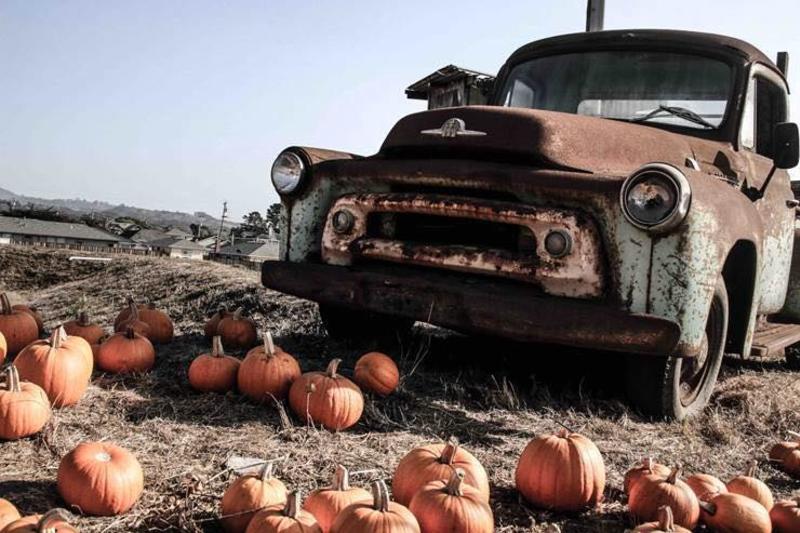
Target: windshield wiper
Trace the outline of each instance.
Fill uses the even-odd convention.
[[[701,116],[695,112],[687,108],[671,106],[660,105],[646,114],[640,117],[633,118],[631,122],[643,122],[657,117],[663,113],[669,114],[690,122],[709,128],[713,129],[716,127]]]

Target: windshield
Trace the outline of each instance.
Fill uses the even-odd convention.
[[[646,123],[665,124],[689,128],[708,129],[718,128],[724,118],[733,82],[733,70],[726,62],[695,55],[647,51],[594,51],[541,57],[519,64],[511,70],[501,94],[501,103],[506,106],[531,108]]]

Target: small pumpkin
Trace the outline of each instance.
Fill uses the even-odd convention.
[[[72,517],[70,513],[64,509],[54,509],[43,515],[35,515],[26,517],[8,525],[8,529],[0,530],[4,533],[78,533],[78,529],[70,524]]]
[[[794,451],[800,449],[800,442],[794,441],[784,441],[776,444],[770,449],[769,458],[771,461],[780,463],[790,454]]]
[[[140,318],[139,309],[133,301],[132,299],[129,304],[129,311],[127,315],[127,319],[115,324],[114,331],[117,333],[127,331],[130,327],[137,333],[150,339],[151,333],[151,326]]]
[[[645,521],[653,521],[657,519],[659,508],[666,505],[672,509],[675,523],[689,529],[693,529],[697,524],[700,514],[699,502],[695,494],[689,486],[678,478],[682,467],[678,466],[673,469],[671,473],[666,479],[654,474],[647,474],[632,485],[628,501],[630,512],[639,519]]]
[[[465,475],[463,470],[455,469],[448,480],[440,480],[431,482],[421,489],[412,499],[409,508],[419,522],[421,530],[427,533],[448,533],[455,531],[466,533],[494,533],[494,519],[492,510],[479,491],[463,482]]]
[[[708,501],[710,498],[719,493],[727,493],[728,490],[724,482],[714,476],[707,474],[694,474],[686,478],[685,482],[693,490],[699,501]]]
[[[82,398],[90,382],[94,364],[90,345],[82,338],[68,336],[63,326],[54,329],[49,339],[35,341],[20,352],[15,360],[15,364],[22,379],[37,384],[46,392],[51,403],[57,407],[74,405]]]
[[[489,499],[490,491],[488,476],[484,468],[475,456],[461,446],[456,438],[451,437],[447,443],[433,444],[416,448],[412,450],[402,458],[395,471],[392,483],[392,492],[396,501],[404,505],[411,502],[414,495],[423,487],[433,481],[449,478],[453,468],[465,471],[465,482],[478,490],[487,503]]]
[[[316,517],[322,533],[328,533],[335,519],[342,510],[353,503],[371,498],[371,493],[361,488],[349,486],[349,471],[343,465],[337,465],[334,474],[331,486],[313,491],[306,499],[303,507]]]
[[[703,511],[703,522],[713,530],[719,533],[769,533],[773,530],[769,513],[761,504],[743,495],[732,493],[724,493],[713,497],[710,502],[704,502],[700,504]]]
[[[189,384],[196,390],[203,392],[218,392],[222,393],[232,390],[236,387],[237,376],[241,361],[234,357],[225,355],[220,336],[214,336],[211,353],[202,354],[193,360],[188,371]]]
[[[31,316],[35,321],[37,325],[38,331],[38,335],[41,335],[44,331],[44,325],[42,317],[37,308],[38,307],[21,304],[16,304],[12,306],[13,310],[22,312],[27,314]]]
[[[222,318],[219,322],[217,328],[217,334],[221,336],[224,344],[232,349],[248,349],[254,346],[257,341],[257,330],[255,322],[251,319],[243,316],[243,309],[239,308],[230,316]]]
[[[87,311],[81,311],[75,320],[66,322],[63,326],[66,332],[70,336],[75,336],[80,337],[87,341],[90,345],[98,344],[105,334],[102,327],[90,321]]]
[[[755,477],[757,466],[757,461],[752,461],[744,475],[737,476],[729,481],[727,485],[728,492],[742,495],[750,498],[758,502],[769,512],[774,504],[774,498],[768,486],[763,482]]]
[[[57,475],[57,489],[62,498],[68,503],[86,513],[99,516],[111,516],[125,513],[133,507],[143,492],[144,482],[143,471],[136,457],[126,449],[108,442],[86,442],[79,445],[62,458]]]
[[[136,332],[132,325],[123,333],[116,333],[106,340],[99,348],[96,355],[98,365],[102,370],[113,373],[147,372],[155,365],[155,351],[151,342],[144,336]]]
[[[5,378],[4,388],[0,388],[0,439],[13,440],[30,436],[39,432],[44,427],[51,417],[50,403],[44,390],[37,385],[29,382],[21,382],[17,369],[13,364],[4,370]]]
[[[372,501],[363,501],[355,503],[347,507],[338,515],[331,528],[331,533],[420,533],[420,526],[414,515],[404,506],[390,500],[388,489],[382,479],[372,483]]]
[[[8,352],[8,346],[4,335],[0,331],[0,366],[4,362]]]
[[[528,501],[539,507],[564,511],[574,511],[597,505],[602,498],[606,479],[605,467],[602,456],[594,443],[584,436],[561,429],[557,435],[547,435],[532,440],[526,447],[519,459],[515,477],[516,487]]]
[[[400,376],[399,370],[393,359],[386,355],[378,352],[371,352],[362,356],[357,360],[354,371],[354,381],[363,389],[374,393],[380,396],[386,397],[396,390],[399,384]]]
[[[0,498],[0,533],[9,524],[21,518],[20,513],[14,505],[6,499]]]
[[[690,530],[674,524],[674,519],[672,511],[669,506],[663,506],[659,508],[658,521],[646,523],[636,527],[633,531],[637,533],[691,533]]]
[[[15,310],[11,305],[6,293],[0,293],[0,332],[4,336],[7,347],[7,355],[13,357],[22,350],[26,346],[39,338],[39,329],[36,321],[31,314],[19,310]]]
[[[335,431],[346,429],[357,423],[362,414],[364,405],[362,392],[357,385],[342,375],[338,374],[339,359],[334,359],[329,364],[325,372],[308,372],[297,378],[291,386],[289,393],[289,403],[296,416],[302,420],[320,424],[328,430]]]
[[[232,316],[232,313],[225,306],[221,306],[207,321],[204,326],[204,335],[208,340],[212,340],[217,334],[217,329],[220,321],[224,318]]]
[[[267,462],[258,475],[250,474],[239,477],[226,489],[221,502],[221,522],[224,530],[228,533],[244,533],[250,521],[259,510],[272,506],[285,505],[287,501],[287,489],[281,481],[273,476],[273,463]]]
[[[261,510],[254,515],[246,529],[246,533],[322,533],[322,530],[313,514],[300,507],[301,496],[299,491],[293,491],[288,495],[286,504],[283,509],[267,508]]]
[[[300,366],[294,357],[274,345],[270,331],[265,331],[263,345],[250,350],[239,368],[237,378],[239,389],[244,395],[257,402],[263,402],[273,397],[277,399],[283,399],[287,396],[292,383],[301,376]]]
[[[645,457],[640,463],[640,464],[632,468],[624,475],[623,486],[625,494],[630,494],[631,487],[641,478],[649,474],[654,474],[666,478],[670,475],[672,469],[662,464],[656,463],[652,457]]]
[[[8,524],[0,533],[27,533],[36,532],[38,528],[38,523],[42,520],[42,515],[27,515],[29,516],[22,517]]]
[[[770,512],[770,517],[773,527],[773,533],[795,533],[800,531],[800,505],[797,499],[793,500],[784,500],[776,502]]]

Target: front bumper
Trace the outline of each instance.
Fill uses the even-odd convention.
[[[459,331],[492,335],[524,342],[539,342],[639,354],[685,356],[675,351],[680,338],[680,327],[670,320],[649,315],[630,313],[595,302],[542,295],[537,289],[518,283],[486,280],[478,277],[455,276],[427,271],[423,274],[413,269],[394,267],[390,269],[335,266],[322,264],[267,261],[262,266],[262,281],[265,287],[321,303],[415,319]]]

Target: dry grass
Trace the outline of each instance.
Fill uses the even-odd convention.
[[[119,518],[80,518],[79,525],[83,531],[217,531],[217,503],[230,478],[223,466],[230,455],[282,458],[277,471],[288,486],[310,490],[327,482],[335,461],[359,471],[352,481],[365,485],[375,476],[387,478],[402,455],[416,445],[455,435],[484,463],[492,479],[492,501],[498,532],[549,531],[553,523],[565,531],[621,531],[632,524],[625,511],[621,486],[623,473],[645,454],[664,462],[685,464],[687,470],[711,472],[725,479],[741,471],[751,458],[764,458],[769,445],[790,429],[800,428],[800,386],[797,375],[778,364],[728,364],[707,414],[686,424],[644,422],[622,402],[616,357],[471,339],[420,326],[413,344],[393,352],[406,375],[399,393],[385,400],[368,399],[364,418],[354,430],[336,434],[309,428],[287,418],[279,405],[252,405],[237,395],[197,395],[188,388],[185,372],[190,360],[207,347],[200,330],[207,311],[223,303],[244,308],[276,333],[278,344],[297,356],[305,370],[320,369],[332,357],[343,357],[345,373],[366,347],[347,347],[326,339],[313,304],[261,289],[256,273],[226,266],[151,259],[117,258],[110,264],[72,264],[65,253],[23,250],[0,248],[0,287],[39,305],[50,327],[68,318],[74,302],[84,294],[97,320],[109,325],[127,293],[150,298],[170,312],[177,325],[177,341],[159,349],[156,369],[148,375],[123,378],[98,374],[78,407],[59,410],[46,430],[37,438],[0,443],[0,493],[29,514],[64,505],[55,491],[54,480],[60,457],[83,439],[112,440],[135,452],[146,471],[146,494],[133,511]],[[528,507],[512,489],[516,457],[531,437],[556,430],[561,424],[593,438],[605,456],[609,477],[605,503],[598,509],[575,515],[560,515]],[[760,474],[779,497],[797,494],[800,484],[766,465]]]

